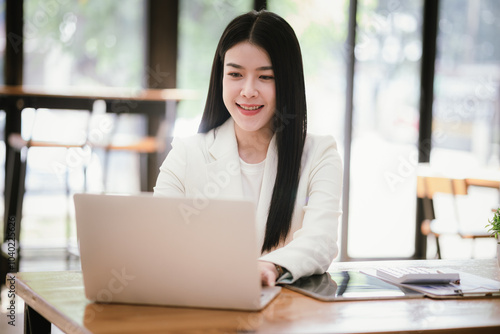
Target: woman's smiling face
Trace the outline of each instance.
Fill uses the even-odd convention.
[[[248,42],[241,42],[232,47],[226,52],[224,62],[223,93],[223,100],[225,105],[235,122],[236,131],[252,132],[267,131],[272,130],[272,119],[275,112],[276,104],[276,92],[273,68],[269,56],[265,50]]]

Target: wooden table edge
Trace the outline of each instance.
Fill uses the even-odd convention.
[[[15,295],[23,299],[24,303],[28,305],[35,310],[48,321],[53,324],[64,324],[64,326],[56,326],[66,333],[74,333],[93,334],[82,326],[73,320],[67,317],[49,303],[29,286],[29,283],[23,281],[18,278],[17,274],[11,274],[13,273],[7,275],[7,277],[14,276],[15,282]]]
[[[26,86],[16,86],[0,85],[0,96],[36,97],[67,98],[78,98],[102,100],[141,101],[171,101],[194,100],[200,99],[200,94],[197,90],[176,88],[160,89],[134,88],[98,87],[85,87],[81,88],[77,87],[69,88],[60,87],[56,88],[52,87]]]

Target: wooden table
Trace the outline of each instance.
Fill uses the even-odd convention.
[[[337,302],[321,302],[286,289],[266,308],[259,312],[246,312],[203,309],[90,303],[85,297],[81,272],[44,272],[40,273],[19,273],[15,275],[16,294],[24,300],[27,308],[24,318],[30,317],[32,328],[42,329],[47,327],[46,319],[68,333],[153,333],[164,332],[187,333],[228,333],[232,332],[271,333],[365,333],[398,332],[463,333],[500,333],[500,298],[452,300],[434,300],[426,298],[421,299]],[[487,260],[425,260],[356,262],[334,263],[332,268],[347,270],[367,269],[382,265],[406,267],[418,265],[433,268],[451,268],[494,279],[500,280],[500,271],[495,259]]]
[[[166,119],[172,123],[175,121],[175,104],[182,100],[198,99],[197,91],[177,89],[154,89],[110,88],[53,88],[22,86],[0,86],[0,109],[6,110],[5,143],[10,134],[14,132],[20,133],[21,127],[21,111],[26,108],[70,109],[75,110],[92,110],[95,101],[100,100],[106,102],[106,112],[119,114],[126,113],[134,113],[145,114],[147,121],[147,129],[148,135],[155,136],[162,121]],[[153,175],[143,190],[151,190],[157,175]],[[156,169],[153,174],[157,173]]]

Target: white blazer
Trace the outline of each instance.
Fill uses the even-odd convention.
[[[300,277],[324,273],[338,253],[337,240],[339,218],[341,214],[340,202],[342,189],[342,164],[333,137],[307,134],[301,165],[300,178],[290,231],[285,241],[272,251],[262,255],[259,259],[281,265],[291,273],[294,281]],[[223,125],[205,134],[199,134],[186,138],[175,138],[171,150],[160,168],[160,172],[154,191],[155,195],[164,196],[180,196],[193,197],[202,200],[208,198],[244,198],[238,149],[234,129],[234,121],[230,118]],[[267,153],[259,203],[256,210],[257,232],[260,248],[263,243],[269,207],[277,170],[277,149],[274,136],[271,141]]]

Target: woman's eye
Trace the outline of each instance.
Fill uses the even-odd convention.
[[[227,74],[231,77],[237,78],[242,76],[241,75],[240,73],[232,72]]]
[[[274,78],[274,76],[266,75],[264,75],[259,77],[262,79],[265,80],[273,80]]]

